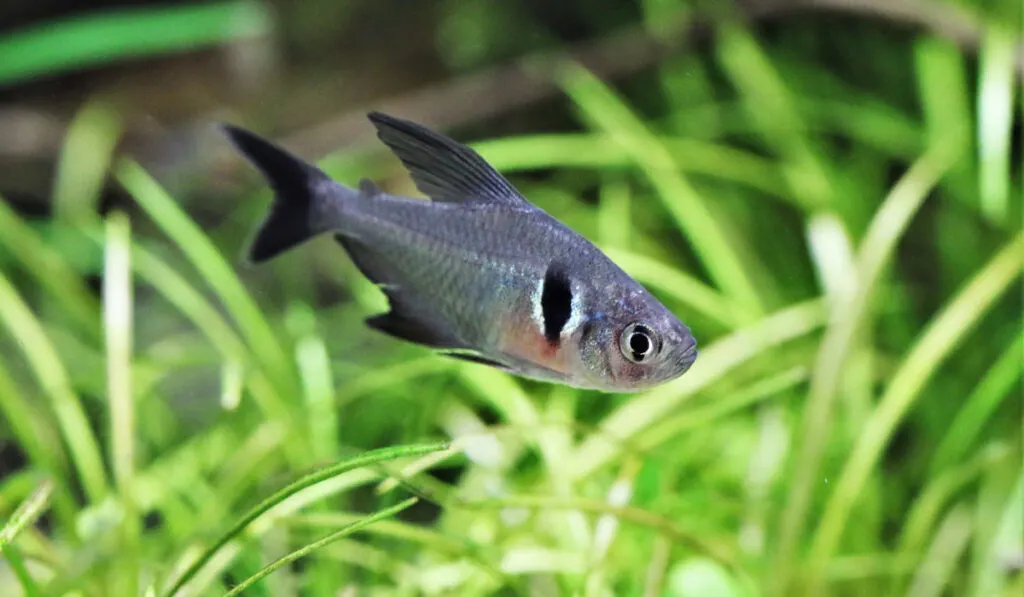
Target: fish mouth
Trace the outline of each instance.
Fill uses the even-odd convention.
[[[695,343],[694,343],[681,354],[678,360],[682,374],[689,370],[696,360],[698,355],[697,347]]]

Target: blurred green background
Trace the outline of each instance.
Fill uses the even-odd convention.
[[[1006,597],[1024,595],[1024,477],[1022,419],[1022,6],[1018,0],[305,0],[298,2],[7,1],[0,14],[0,596],[340,596],[487,595],[685,597],[823,596]],[[643,394],[609,395],[526,381],[390,340],[361,325],[386,302],[329,239],[319,239],[259,268],[240,259],[271,197],[260,179],[227,145],[212,124],[228,120],[270,136],[350,185],[368,175],[393,193],[417,193],[396,159],[377,143],[364,112],[373,109],[416,120],[478,148],[535,203],[592,240],[692,326],[702,354],[686,376]]]

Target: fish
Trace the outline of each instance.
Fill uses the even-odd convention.
[[[361,273],[385,294],[390,310],[364,319],[370,329],[446,356],[489,366],[522,378],[610,393],[638,392],[682,376],[697,359],[697,342],[687,325],[587,239],[530,202],[510,182],[471,148],[416,122],[374,111],[367,114],[379,140],[401,161],[424,198],[389,194],[365,176],[353,187],[338,182],[311,163],[249,130],[227,122],[219,125],[237,151],[260,172],[274,194],[268,212],[256,230],[247,255],[252,264],[263,263],[320,235],[332,235]]]

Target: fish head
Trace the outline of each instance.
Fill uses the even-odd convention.
[[[607,391],[632,392],[651,388],[681,376],[692,366],[697,357],[697,343],[689,328],[667,308],[640,286],[630,286],[613,298],[603,297],[595,303],[602,306],[587,315],[577,331],[578,365],[590,387]],[[599,290],[598,295],[616,291],[616,286]]]

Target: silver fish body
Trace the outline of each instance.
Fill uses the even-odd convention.
[[[390,312],[367,319],[368,325],[392,336],[439,350],[442,354],[490,365],[521,376],[583,388],[622,392],[644,389],[684,374],[696,359],[696,343],[688,327],[591,243],[527,201],[512,185],[469,148],[417,124],[378,113],[369,114],[381,140],[402,160],[419,188],[431,201],[387,194],[365,179],[356,189],[333,181],[322,171],[252,133],[230,125],[224,128],[238,149],[260,169],[277,194],[270,214],[259,230],[249,256],[259,263],[323,233],[332,233],[361,271],[388,296]]]

